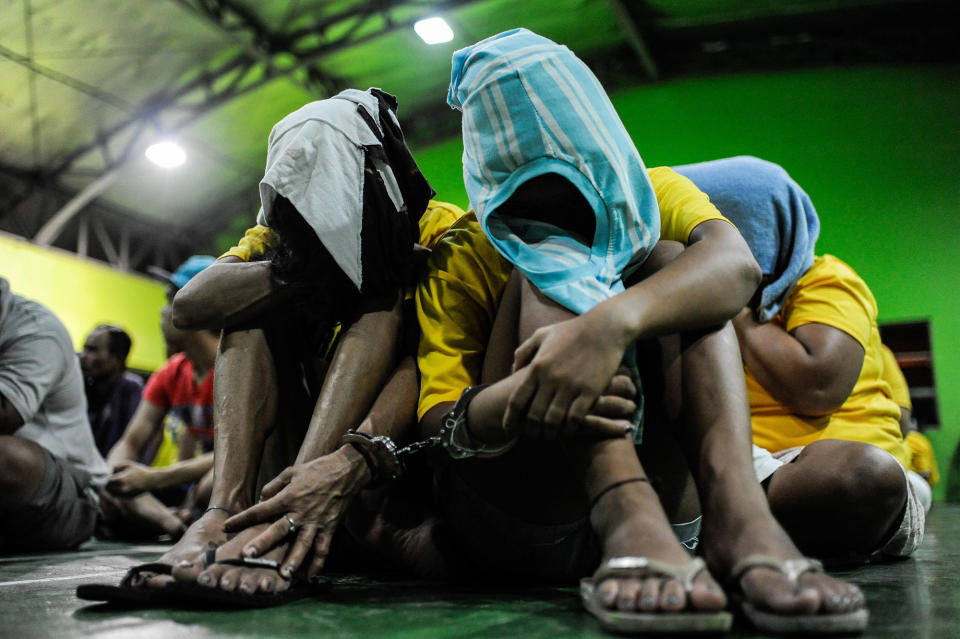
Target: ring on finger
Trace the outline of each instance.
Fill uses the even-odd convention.
[[[283,516],[289,524],[288,534],[294,534],[299,528],[299,526],[293,518],[288,514]]]

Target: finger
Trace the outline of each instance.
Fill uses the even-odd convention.
[[[323,569],[329,550],[333,534],[324,530],[318,533],[315,538],[313,548],[313,557],[307,572],[307,578],[311,579]]]
[[[537,352],[543,339],[543,333],[539,330],[537,330],[515,350],[514,354],[513,371],[517,371],[528,365]]]
[[[526,420],[527,407],[537,389],[536,379],[531,375],[527,373],[509,398],[503,420],[504,431],[511,432],[517,429]]]
[[[555,394],[555,389],[551,386],[540,385],[536,393],[530,402],[527,411],[526,420],[536,423],[545,423],[545,414],[551,403]]]
[[[633,380],[630,376],[618,374],[614,376],[603,395],[614,395],[630,399],[634,399],[637,394],[637,389]]]
[[[293,473],[292,469],[288,467],[282,471],[279,475],[265,485],[261,491],[261,501],[267,500],[273,497],[289,483]]]
[[[245,510],[230,517],[224,521],[224,530],[227,532],[236,532],[252,526],[256,524],[272,520],[282,516],[290,509],[279,499],[274,498],[259,503]]]
[[[297,535],[296,539],[290,547],[281,567],[280,572],[285,579],[291,579],[295,571],[299,568],[307,554],[311,550],[314,538],[318,530],[316,526],[310,525],[302,528]]]
[[[290,523],[285,519],[280,519],[269,526],[262,532],[244,546],[242,551],[245,557],[256,557],[265,553],[286,539],[290,530]]]
[[[569,424],[568,416],[570,407],[575,397],[575,393],[567,389],[560,389],[553,397],[544,414],[544,422],[547,426],[548,431],[552,431],[558,435],[564,435],[571,425],[575,433],[580,424]]]
[[[584,421],[584,427],[582,432],[598,438],[619,438],[624,437],[633,430],[633,424],[627,420],[606,418],[594,415],[588,415]]]
[[[576,425],[578,431],[584,427],[584,420],[591,411],[594,402],[589,395],[578,395],[572,402],[568,414],[568,421],[572,424]]]
[[[608,395],[602,395],[595,403],[590,413],[597,416],[618,419],[630,419],[636,410],[636,404],[631,400],[616,396]]]

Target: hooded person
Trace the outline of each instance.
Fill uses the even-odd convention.
[[[908,458],[898,421],[900,412],[888,383],[877,321],[878,306],[868,286],[851,267],[832,255],[814,255],[820,222],[810,198],[781,166],[757,158],[741,156],[676,167],[676,171],[690,178],[742,232],[764,272],[765,284],[735,323],[744,360],[751,412],[757,478],[766,484],[772,508],[804,549],[820,556],[864,556],[876,552],[894,556],[909,556],[923,539],[924,513],[919,497],[903,474]],[[809,521],[830,521],[831,525],[810,526]]]
[[[682,453],[659,448],[668,412],[679,406],[692,417],[678,422],[704,506],[704,526],[717,526],[706,554],[713,570],[730,575],[758,606],[774,609],[795,596],[797,578],[821,580],[778,527],[750,470],[749,422],[732,328],[707,329],[681,346],[679,331],[723,325],[749,301],[761,276],[743,238],[691,182],[665,166],[648,170],[596,77],[569,49],[524,29],[514,29],[455,52],[447,103],[462,111],[464,181],[473,211],[455,224],[434,249],[416,295],[420,322],[421,428],[426,435],[438,433],[452,459],[438,477],[440,508],[473,576],[562,582],[597,571],[581,585],[584,605],[607,628],[618,632],[720,630],[729,624],[721,591],[698,559],[691,562],[649,482],[662,477],[673,514],[685,466]],[[643,449],[670,462],[648,472],[628,437],[630,410],[641,402],[635,386],[617,370],[636,343],[646,399]],[[858,625],[866,619],[857,589],[826,579],[816,587],[848,590]],[[754,589],[761,563],[782,575]],[[682,528],[683,540],[693,546],[699,522]],[[750,534],[739,537],[719,531],[734,521]],[[782,562],[796,559],[800,571],[789,576]],[[763,562],[756,549],[765,547],[777,562]],[[663,375],[666,369],[682,373],[683,399],[678,378]],[[645,594],[641,603],[632,587],[642,583]],[[708,458],[725,460],[721,468],[704,462]]]
[[[269,607],[309,593],[304,580],[321,569],[337,524],[354,497],[375,475],[360,452],[339,440],[351,428],[372,436],[410,428],[416,399],[415,364],[403,338],[416,324],[404,319],[404,293],[418,273],[417,244],[428,245],[463,212],[453,206],[431,200],[433,192],[406,147],[396,115],[396,99],[379,89],[350,90],[295,110],[275,125],[269,138],[258,225],[247,231],[242,240],[179,292],[174,302],[174,321],[179,327],[224,329],[217,360],[215,470],[208,510],[158,562],[172,567],[185,603],[200,601],[233,606]],[[156,574],[156,564],[134,568],[121,587],[81,595],[134,600],[143,595],[144,585],[170,595],[170,576]]]

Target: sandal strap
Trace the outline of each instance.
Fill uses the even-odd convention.
[[[730,574],[731,581],[739,581],[745,573],[752,569],[759,567],[772,569],[786,576],[791,582],[796,583],[802,575],[808,572],[824,572],[822,563],[815,559],[805,557],[801,558],[785,559],[769,555],[753,554],[743,558],[735,564]]]
[[[706,569],[706,565],[703,559],[698,557],[683,565],[644,557],[630,556],[612,558],[603,563],[594,574],[593,578],[595,583],[599,583],[605,579],[618,578],[642,579],[650,577],[674,579],[680,583],[686,592],[691,592],[695,577],[702,571]]]
[[[149,572],[158,574],[167,575],[172,574],[172,565],[165,563],[154,562],[136,565],[128,569],[120,583],[121,587],[129,586],[133,578],[145,572]]]

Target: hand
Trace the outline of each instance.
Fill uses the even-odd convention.
[[[116,465],[113,470],[113,474],[109,477],[106,486],[107,491],[115,495],[126,497],[131,497],[154,489],[154,479],[156,471],[150,467],[134,462],[123,462]]]
[[[514,369],[522,379],[511,395],[504,417],[503,426],[505,430],[517,429],[522,422],[543,423],[546,430],[556,431],[566,424],[571,428],[580,428],[603,391],[608,387],[621,362],[630,338],[622,324],[601,304],[582,315],[538,330],[515,350]]]
[[[263,488],[261,502],[226,520],[223,526],[226,532],[233,533],[258,523],[273,521],[272,525],[245,546],[242,551],[246,557],[258,557],[283,542],[291,534],[291,524],[287,517],[297,523],[296,537],[281,565],[280,573],[289,580],[312,548],[314,556],[307,573],[308,578],[313,576],[322,568],[334,533],[339,521],[353,498],[369,481],[369,471],[363,458],[349,445],[335,452],[307,463],[288,467]]]

